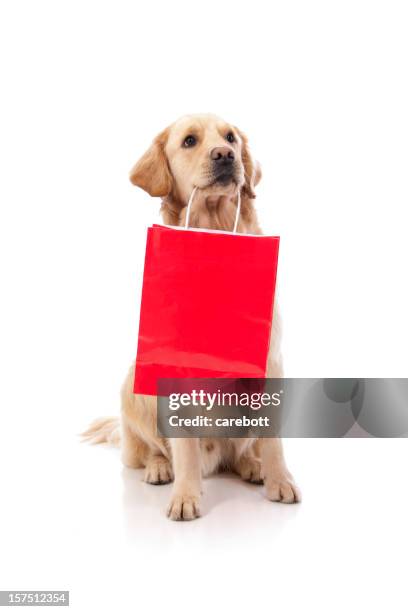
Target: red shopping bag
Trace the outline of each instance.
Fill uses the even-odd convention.
[[[239,214],[239,204],[233,233],[205,230],[178,228],[158,225],[148,228],[140,316],[138,344],[134,385],[134,393],[156,395],[158,378],[265,378],[272,319],[279,244],[279,237],[245,235],[235,233]]]

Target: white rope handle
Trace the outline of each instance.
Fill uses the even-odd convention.
[[[189,199],[187,207],[186,219],[185,224],[185,229],[188,229],[189,222],[190,216],[191,208],[195,193],[196,193],[197,189],[197,187],[194,187]]]
[[[234,235],[237,231],[237,228],[240,214],[241,206],[241,199],[240,190],[238,187],[237,198],[237,209],[236,216],[233,228],[233,231]]]
[[[194,187],[189,199],[187,206],[186,219],[184,229],[188,229],[190,217],[192,203],[196,192],[198,188]],[[241,206],[241,200],[240,189],[238,189],[237,198],[237,210],[234,224],[232,232],[236,234],[240,214]]]

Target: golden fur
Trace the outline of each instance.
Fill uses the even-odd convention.
[[[232,230],[235,218],[237,189],[241,190],[242,207],[238,227],[240,233],[261,234],[253,204],[254,189],[261,177],[260,166],[252,159],[245,135],[235,127],[212,115],[188,115],[180,119],[160,133],[147,151],[131,170],[130,180],[153,196],[162,197],[161,211],[165,223],[171,225],[184,225],[187,202],[193,188],[198,187],[190,219],[190,226],[211,229]],[[122,389],[121,424],[116,418],[98,419],[83,436],[94,443],[107,442],[121,445],[123,463],[130,468],[145,468],[144,481],[154,484],[163,484],[175,479],[167,516],[175,520],[188,520],[200,516],[201,478],[222,469],[229,469],[239,474],[243,479],[256,483],[264,482],[267,497],[271,500],[292,503],[300,500],[300,494],[285,464],[280,439],[163,439],[156,435],[156,398],[133,394],[134,363],[129,371]],[[280,349],[279,315],[275,309],[268,365],[268,377],[279,377],[283,376]],[[229,155],[234,157],[233,179],[217,180],[214,158]],[[194,136],[195,144],[189,148],[184,145],[188,135]]]

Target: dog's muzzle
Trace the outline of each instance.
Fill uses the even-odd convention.
[[[214,178],[214,182],[222,185],[226,185],[233,181],[236,181],[236,168],[234,151],[229,147],[218,147],[211,150],[212,170]]]

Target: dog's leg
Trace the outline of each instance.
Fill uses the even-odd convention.
[[[283,453],[282,442],[280,438],[264,438],[257,441],[261,458],[262,466],[262,474],[264,479],[267,497],[272,501],[276,501],[286,503],[295,503],[301,500],[300,492],[294,481],[293,477],[287,469]]]
[[[300,492],[296,485],[292,476],[288,470],[284,458],[282,442],[280,438],[265,438],[258,440],[255,446],[255,452],[261,458],[262,468],[262,474],[264,479],[267,497],[272,501],[278,501],[286,503],[292,503],[299,502],[301,498]],[[273,318],[270,351],[268,357],[267,376],[270,378],[283,378],[283,370],[282,359],[280,350],[281,330],[281,320],[279,310],[277,304],[275,303]]]
[[[172,495],[167,514],[173,520],[191,520],[200,517],[201,473],[201,466],[200,447],[198,439],[184,438],[171,439],[172,460],[174,473],[174,483]]]
[[[137,435],[127,421],[125,416],[122,414],[122,461],[126,467],[139,468],[145,467],[144,481],[150,484],[165,484],[169,482],[173,479],[172,470],[169,460],[162,454],[158,448],[153,450],[144,442]]]

